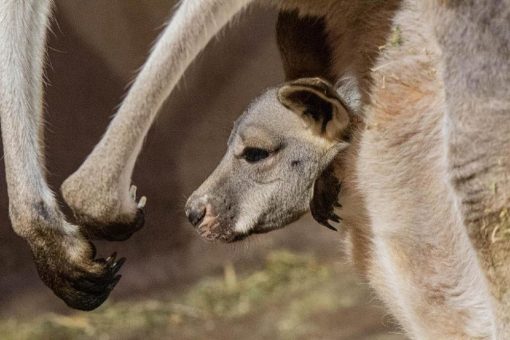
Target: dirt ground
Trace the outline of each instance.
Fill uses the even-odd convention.
[[[0,338],[5,339],[64,339],[77,338],[120,339],[159,338],[163,335],[177,339],[252,339],[269,338],[292,339],[398,339],[384,312],[363,283],[359,282],[349,267],[341,264],[340,242],[336,235],[307,218],[278,232],[255,237],[243,243],[230,246],[206,243],[199,239],[184,217],[183,206],[187,197],[213,169],[223,154],[232,123],[250,101],[267,87],[284,81],[274,37],[275,12],[254,7],[224,33],[204,51],[164,106],[148,138],[135,170],[133,181],[148,199],[146,227],[125,243],[98,243],[99,255],[108,255],[115,249],[128,260],[122,271],[123,277],[106,306],[89,314],[72,312],[41,283],[34,268],[28,246],[11,230],[7,211],[8,201],[3,166],[0,170],[0,293]],[[49,41],[46,96],[46,142],[48,180],[56,192],[62,181],[77,168],[102,135],[136,70],[142,63],[175,3],[169,0],[138,1],[134,0],[57,0],[54,20]],[[305,268],[305,276],[294,277],[294,266],[289,269],[293,274],[273,282],[271,288],[257,286],[258,278],[270,275],[279,249],[287,249],[298,271]],[[237,312],[216,311],[214,307],[230,303]],[[261,298],[242,298],[254,290]],[[317,278],[311,267],[325,275]],[[211,284],[213,293],[207,293]]]

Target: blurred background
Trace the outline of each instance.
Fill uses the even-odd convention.
[[[210,244],[200,239],[185,219],[183,207],[187,197],[211,172],[223,154],[233,122],[251,100],[265,88],[283,82],[283,75],[274,37],[275,11],[253,7],[211,43],[194,63],[162,109],[147,139],[133,177],[140,194],[147,195],[146,226],[125,243],[98,243],[99,255],[107,255],[115,249],[128,260],[122,271],[123,277],[106,304],[95,312],[81,313],[70,310],[44,286],[37,276],[28,247],[10,228],[4,169],[0,168],[0,338],[5,339],[115,339],[162,338],[185,339],[261,339],[401,339],[399,332],[374,295],[343,261],[338,236],[314,222],[309,216],[283,230],[251,238],[235,245]],[[64,179],[77,168],[100,138],[138,69],[175,6],[176,1],[164,0],[139,1],[135,0],[57,0],[49,40],[46,97],[46,133],[48,180],[56,192]]]

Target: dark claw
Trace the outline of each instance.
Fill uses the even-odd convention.
[[[114,288],[118,283],[122,277],[122,275],[118,275],[116,276],[115,276],[112,282],[109,286],[108,288],[110,291],[114,289]]]
[[[86,239],[79,236],[72,241],[80,243],[78,256],[69,257],[69,235],[59,233],[57,228],[37,228],[36,241],[28,240],[31,249],[38,273],[43,282],[60,298],[69,306],[76,309],[89,311],[99,307],[108,297],[111,291],[119,281],[121,276],[117,274],[125,261],[124,257],[116,261],[116,252],[106,259],[96,259],[91,255],[95,255],[95,246]]]
[[[97,258],[99,259],[94,260],[95,262],[101,264],[105,266],[110,267],[115,260],[117,255],[117,253],[115,252],[107,258],[106,259],[102,258]]]
[[[108,297],[110,293],[118,283],[122,275],[116,275],[121,268],[125,261],[124,257],[115,262],[114,261],[116,254],[114,254],[104,261],[104,264],[107,269],[101,276],[96,276],[91,274],[85,273],[81,275],[73,280],[69,279],[69,285],[71,290],[64,287],[63,292],[58,290],[53,289],[56,294],[64,300],[68,306],[76,309],[88,311],[96,308],[102,304]],[[105,263],[108,261],[113,264],[108,265]]]
[[[341,218],[335,214],[331,214],[333,215],[329,218],[333,221],[339,223],[341,220]]]
[[[329,229],[334,231],[338,231],[339,230],[330,224],[331,223],[326,222],[321,224],[323,225]]]
[[[114,252],[113,254],[108,257],[105,261],[106,265],[110,266],[115,260],[117,256],[117,252]]]
[[[99,294],[103,294],[110,284],[110,281],[106,280],[92,280],[84,278],[71,281],[70,286],[75,289],[82,292],[94,295]]]
[[[113,264],[110,268],[110,272],[114,275],[118,272],[125,262],[127,258],[123,257]]]
[[[116,275],[127,259],[122,258],[115,262],[116,252],[105,260],[99,259],[94,262],[101,263],[105,268],[107,270],[100,275],[93,275],[85,272],[73,279],[69,277],[70,285],[76,290],[91,294],[103,294],[107,291],[110,291],[118,283],[119,277]]]

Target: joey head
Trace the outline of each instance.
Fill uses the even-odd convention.
[[[263,233],[280,228],[298,219],[312,207],[314,217],[322,224],[329,225],[328,219],[338,221],[332,209],[339,191],[339,184],[328,167],[337,154],[349,145],[351,112],[330,84],[319,78],[302,78],[268,90],[253,102],[235,123],[229,139],[226,153],[218,166],[199,188],[189,198],[186,205],[186,214],[189,220],[197,229],[201,236],[209,240],[220,240],[226,242],[238,241],[252,234]],[[324,202],[311,202],[316,200],[324,200]]]

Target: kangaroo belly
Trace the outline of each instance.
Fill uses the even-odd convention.
[[[447,152],[444,142],[444,119],[445,105],[443,85],[438,67],[440,53],[430,32],[421,11],[412,4],[405,2],[394,20],[392,32],[372,71],[373,84],[370,91],[369,103],[365,110],[367,126],[361,138],[357,163],[357,181],[361,194],[365,200],[372,239],[367,270],[367,275],[375,288],[406,329],[419,338],[433,338],[447,335],[451,338],[488,337],[492,334],[494,308],[486,275],[487,268],[480,265],[479,256],[469,237],[464,224],[462,211],[458,209],[457,198],[449,183]]]

